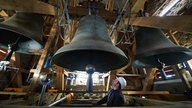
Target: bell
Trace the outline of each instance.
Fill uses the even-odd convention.
[[[15,43],[18,39],[18,47],[16,51],[16,52],[28,54],[32,54],[32,53],[28,51],[33,50],[38,50],[42,48],[43,48],[43,42],[42,42],[40,37],[43,31],[43,23],[44,21],[42,15],[33,13],[20,12],[16,12],[13,16],[6,20],[1,23],[0,24],[0,47],[3,48],[8,49],[8,45],[11,44]]]
[[[94,15],[87,15],[80,19],[75,35],[70,44],[62,47],[56,52],[52,59],[53,63],[57,65],[68,69],[75,70],[85,71],[85,67],[88,65],[92,65],[95,67],[95,71],[101,72],[103,71],[107,71],[120,68],[124,66],[128,63],[128,60],[125,54],[118,48],[113,45],[111,40],[107,31],[106,22],[101,17]]]
[[[132,63],[132,66],[136,67],[151,68],[155,67],[159,67],[163,64],[168,65],[172,65],[184,62],[185,61],[192,59],[192,51],[186,48],[177,46],[172,42],[168,39],[166,37],[163,32],[159,29],[155,28],[141,27],[136,31],[135,35],[136,37],[136,55]]]

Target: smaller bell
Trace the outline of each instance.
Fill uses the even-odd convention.
[[[156,28],[141,27],[136,31],[135,35],[136,39],[136,55],[132,63],[132,66],[137,67],[149,68],[158,67],[162,65],[163,64],[168,65],[172,65],[184,62],[185,61],[192,59],[192,51],[189,49],[183,47],[177,46],[167,38],[161,30]]]
[[[15,14],[8,19],[0,23],[0,47],[3,48],[8,49],[8,45],[10,44],[14,44],[19,38],[18,45],[18,49],[15,51],[21,53],[32,54],[32,53],[28,51],[33,50],[38,50],[42,48],[43,48],[43,42],[41,41],[41,37],[40,37],[43,32],[43,23],[44,21],[42,15],[33,13],[21,12],[16,12]]]

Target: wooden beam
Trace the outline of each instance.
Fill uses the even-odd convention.
[[[108,77],[107,85],[106,86],[106,87],[107,92],[110,88],[111,84],[114,78],[115,79],[116,79],[116,75],[117,71],[113,70],[115,71],[111,71],[109,76]]]
[[[167,91],[122,91],[123,94],[130,95],[150,95],[163,94],[169,94],[169,92]]]
[[[136,0],[136,2],[131,9],[131,17],[135,17],[136,15],[139,11],[140,10],[144,7],[144,4],[146,0]]]
[[[26,3],[26,0],[0,0],[0,5],[1,9],[14,10],[28,12],[43,14],[50,15],[54,15],[56,14],[55,9],[56,11],[55,7],[49,4],[36,0],[28,0]]]
[[[136,74],[117,74],[115,75],[119,76],[132,77],[140,77],[142,75]]]
[[[114,5],[114,0],[107,0],[106,4],[105,8],[106,6],[106,10],[113,11]]]
[[[136,89],[136,87],[134,86],[126,86],[126,87],[121,90],[124,91],[135,91]]]
[[[110,74],[110,72],[108,72],[104,74],[103,73],[102,78],[108,77]]]
[[[25,92],[0,92],[1,95],[27,95],[27,93]]]
[[[4,17],[8,17],[8,14],[3,10],[0,11],[0,16]]]
[[[176,45],[180,46],[180,45],[175,36],[174,37],[174,32],[173,34],[170,30],[169,33],[171,37],[174,42],[175,44],[176,42]]]
[[[139,17],[131,19],[131,20],[130,24],[136,26],[141,26],[148,27],[159,28],[171,30],[175,31],[188,32],[192,32],[192,23],[191,18],[192,20],[192,15],[184,15],[182,16],[171,16],[159,17],[155,16],[151,17]]]
[[[71,19],[76,18],[77,18],[88,15],[88,9],[84,7],[78,6],[74,7],[68,7],[68,11]],[[111,12],[106,10],[102,8],[101,8],[100,12],[97,14],[100,16],[104,19],[106,19],[104,20],[108,23],[114,23],[117,17],[117,13],[115,12]]]
[[[150,91],[152,88],[153,82],[158,69],[156,68],[151,68],[146,71],[148,71],[147,76],[144,82],[143,87],[143,91]]]
[[[71,85],[67,85],[66,88],[67,89],[71,89],[75,91],[82,90],[83,91],[84,90],[85,92],[86,88],[86,85],[73,85],[75,86]],[[93,90],[103,90],[105,87],[106,86],[100,85],[94,85],[93,88]]]
[[[122,73],[122,71],[126,69],[129,65],[128,63],[127,65],[126,65],[123,67],[119,69],[113,70],[111,71],[118,71],[116,72],[117,74]]]
[[[70,74],[66,71],[64,71],[64,74],[67,78],[69,75]]]
[[[30,85],[30,90],[33,92],[35,88],[37,82],[39,78],[39,75],[43,68],[44,64],[44,63],[46,59],[47,54],[52,43],[52,41],[54,38],[56,34],[57,28],[56,19],[55,21],[52,28],[50,32],[50,35],[45,45],[41,56],[40,57],[40,58],[35,71],[33,76],[32,81]]]

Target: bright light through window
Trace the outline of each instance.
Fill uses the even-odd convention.
[[[188,61],[188,63],[191,69],[192,69],[192,59]]]
[[[76,84],[77,85],[86,85],[87,81],[88,75],[86,72],[82,71],[77,71],[76,74],[76,80],[75,78],[76,82],[75,80]],[[94,85],[96,85],[100,83],[100,81],[99,77],[100,73],[96,72],[94,72],[92,76],[93,84]]]
[[[176,3],[180,0],[171,0],[169,4],[163,9],[159,15],[160,16],[164,16]]]

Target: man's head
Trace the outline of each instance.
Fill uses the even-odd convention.
[[[112,84],[113,88],[117,88],[121,89],[125,87],[127,85],[126,80],[122,77],[117,77],[113,82]]]
[[[126,80],[122,77],[117,77],[118,80],[120,85],[120,89],[122,89],[127,86],[127,84]]]

